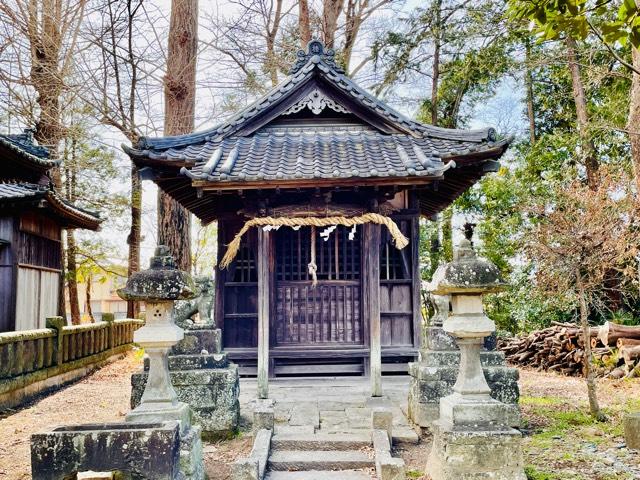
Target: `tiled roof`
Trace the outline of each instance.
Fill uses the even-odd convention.
[[[450,165],[442,161],[440,154],[456,147],[455,142],[425,138],[414,139],[404,135],[385,135],[372,128],[361,126],[343,127],[337,126],[333,128],[315,129],[306,129],[302,127],[278,127],[266,128],[248,137],[230,136],[218,142],[210,142],[181,149],[171,149],[163,153],[167,159],[179,158],[195,162],[192,169],[183,168],[182,172],[193,179],[213,181],[236,180],[256,181],[292,179],[413,176],[440,176]]]
[[[31,132],[26,129],[24,133],[16,135],[0,135],[0,147],[5,149],[16,155],[15,158],[28,166],[40,171],[45,172],[60,165],[61,160],[50,159],[49,151],[45,147],[35,144]],[[0,158],[0,163],[7,160],[3,158]]]
[[[429,183],[432,189],[421,198],[421,211],[429,215],[441,210],[486,173],[496,168],[496,161],[504,152],[512,139],[497,141],[495,129],[462,130],[442,128],[418,123],[396,111],[349,79],[335,63],[333,54],[316,41],[311,41],[307,52],[299,52],[296,64],[287,78],[257,101],[211,129],[179,136],[155,138],[142,137],[134,146],[122,146],[147,178],[152,178],[165,192],[201,218],[210,221],[218,211],[236,208],[222,199],[217,203],[202,192],[208,190],[273,189],[283,187],[339,186],[420,185],[424,190]]]
[[[4,200],[24,199],[34,197],[39,197],[43,196],[50,189],[46,186],[27,183],[0,183],[0,203]]]
[[[385,119],[400,131],[418,138],[423,137],[444,140],[477,143],[496,141],[496,131],[492,128],[473,130],[464,130],[450,129],[421,124],[406,117],[369,93],[341,72],[335,68],[335,64],[326,60],[326,55],[311,55],[307,54],[305,58],[307,63],[262,97],[221,124],[211,129],[179,136],[152,138],[143,136],[133,148],[123,147],[133,157],[147,157],[155,151],[162,151],[172,148],[179,148],[205,142],[218,142],[223,138],[233,135],[258,116],[290,96],[292,91],[305,85],[314,77],[318,77],[337,89],[366,110]]]
[[[61,197],[48,186],[22,182],[0,182],[0,207],[9,205],[17,202],[43,200],[47,202],[50,208],[58,215],[66,220],[65,225],[71,227],[78,227],[94,230],[98,229],[100,224],[103,220],[99,218],[98,214],[79,207],[69,202]]]

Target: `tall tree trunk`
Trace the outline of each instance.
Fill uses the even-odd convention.
[[[308,0],[298,0],[299,11],[299,15],[298,19],[299,25],[299,30],[301,45],[302,50],[306,50],[307,45],[311,39],[311,34],[310,21]]]
[[[191,132],[194,128],[195,102],[195,85],[197,46],[198,0],[172,0],[168,43],[167,70],[164,81],[165,111],[164,135],[177,135]],[[191,222],[190,213],[166,194],[159,190],[158,197],[158,242],[168,246],[180,269],[191,271],[191,255],[190,234]]]
[[[533,145],[536,141],[536,131],[535,114],[534,103],[533,82],[533,78],[531,68],[531,49],[530,40],[528,37],[525,41],[525,78],[526,92],[527,114],[529,123],[530,143]]]
[[[597,396],[597,391],[595,381],[595,376],[592,364],[593,361],[591,347],[590,327],[588,323],[588,305],[586,299],[586,294],[581,274],[577,270],[576,278],[579,300],[580,321],[583,334],[584,348],[584,372],[586,380],[590,413],[597,421],[606,421],[607,418],[600,408]]]
[[[81,320],[78,293],[77,272],[76,254],[77,249],[74,232],[71,228],[66,231],[66,259],[67,265],[65,278],[68,292],[69,304],[72,324],[80,324]],[[65,145],[66,178],[65,187],[67,200],[73,203],[76,199],[76,172],[77,168],[76,161],[76,143],[73,139],[71,142],[71,151],[69,152]]]
[[[634,170],[634,174],[636,186],[636,190],[640,196],[640,75],[636,73],[632,73],[632,82],[630,94],[630,103],[627,130],[628,128],[631,148],[631,154]],[[640,49],[632,46],[632,62],[634,67],[640,71]]]
[[[338,20],[344,5],[344,0],[324,0],[323,7],[322,26],[324,37],[324,43],[327,48],[335,48],[335,37],[338,25]]]
[[[37,93],[36,97],[39,109],[39,116],[36,126],[35,138],[41,145],[45,145],[49,150],[52,157],[57,157],[59,144],[61,137],[60,114],[60,98],[63,86],[63,79],[60,70],[60,53],[62,46],[62,38],[60,28],[61,5],[55,0],[42,0],[39,6],[37,2],[29,1],[29,23],[31,46],[31,81]],[[51,170],[52,179],[56,187],[61,187],[61,179],[60,172],[58,168]]]
[[[432,72],[431,99],[431,122],[433,125],[437,125],[438,119],[438,93],[440,69],[440,59],[442,23],[441,14],[441,0],[437,0],[435,3],[436,12],[435,13],[436,16],[434,38],[434,48]]]
[[[577,57],[577,45],[575,40],[568,36],[565,41],[567,48],[567,58],[571,75],[574,101],[576,110],[577,126],[581,142],[582,155],[587,174],[587,181],[590,188],[595,190],[599,182],[599,176],[598,172],[599,164],[596,154],[596,150],[590,135],[586,96]]]
[[[81,323],[81,318],[78,294],[77,269],[76,258],[77,249],[73,230],[66,230],[67,249],[66,247],[67,270],[66,274],[67,280],[67,287],[69,299],[69,307],[71,315],[71,320],[72,324],[77,325]]]
[[[95,319],[93,315],[91,303],[92,298],[91,294],[92,282],[92,276],[89,274],[86,279],[85,299],[86,307],[85,311],[86,311],[89,317],[91,323],[95,323]]]
[[[453,206],[448,206],[442,213],[440,224],[442,234],[442,246],[441,244],[444,260],[445,262],[449,262],[453,260],[453,225],[452,227],[453,219]]]
[[[131,169],[131,212],[131,226],[127,241],[129,247],[128,256],[128,277],[140,270],[140,254],[141,232],[142,193],[142,186],[139,172],[137,167],[132,164]],[[134,301],[127,301],[127,318],[137,318],[139,311],[139,303]]]

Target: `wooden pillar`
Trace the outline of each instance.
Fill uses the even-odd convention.
[[[380,280],[379,263],[380,241],[380,225],[369,223],[364,225],[363,289],[364,310],[369,323],[370,365],[371,397],[382,397],[382,388],[381,367],[382,363],[381,346],[380,301]]]
[[[269,360],[270,336],[270,311],[271,279],[273,268],[273,260],[270,247],[271,239],[271,234],[259,228],[258,233],[257,265],[258,287],[258,356],[257,375],[258,389],[257,387],[258,398],[263,399],[268,398]]]

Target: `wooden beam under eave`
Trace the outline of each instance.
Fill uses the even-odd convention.
[[[343,187],[347,186],[352,187],[382,186],[385,185],[409,186],[416,185],[427,185],[431,183],[435,180],[443,180],[442,176],[414,176],[410,177],[371,177],[359,178],[301,179],[273,181],[268,180],[259,182],[249,181],[228,181],[214,182],[199,180],[194,180],[192,186],[196,188],[200,188],[204,191],[221,191],[236,190],[240,189],[245,190],[299,188],[320,188]]]

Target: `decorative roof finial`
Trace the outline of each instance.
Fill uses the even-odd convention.
[[[332,49],[326,49],[322,41],[316,38],[314,38],[308,42],[306,51],[301,49],[297,53],[297,59],[289,73],[291,76],[299,71],[310,62],[317,63],[315,64],[322,62],[338,73],[344,74],[344,70],[335,62],[335,51]]]

